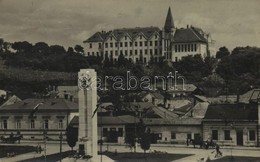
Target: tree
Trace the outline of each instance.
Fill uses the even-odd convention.
[[[74,50],[77,52],[75,53],[82,54],[83,56],[84,52],[84,48],[83,47],[79,45],[75,45]]]
[[[218,52],[217,50],[216,57],[216,58],[220,59],[226,56],[230,55],[230,53],[228,49],[224,46],[225,47],[220,47]]]
[[[77,146],[76,145],[76,143],[78,139],[78,133],[77,129],[72,127],[73,126],[68,126],[66,130],[66,139],[69,146],[70,146],[73,152],[73,147]]]
[[[147,149],[148,151],[150,149],[151,141],[150,129],[149,128],[146,132],[145,131],[141,137],[140,143],[141,147],[144,151],[144,157]]]
[[[32,44],[26,41],[22,41],[24,42],[15,42],[12,44],[12,48],[18,52],[18,53],[22,52],[20,53],[30,53],[32,50],[32,46],[33,48]]]

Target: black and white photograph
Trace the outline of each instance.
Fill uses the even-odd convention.
[[[0,0],[0,162],[201,162],[260,162],[260,0],[254,0]]]

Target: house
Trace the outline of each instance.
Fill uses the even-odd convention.
[[[70,101],[63,99],[40,99],[31,98],[20,101],[13,104],[0,107],[0,136],[4,136],[9,135],[18,131],[22,134],[24,139],[37,140],[43,140],[43,132],[47,132],[48,139],[53,140],[58,140],[61,132],[64,134],[70,120],[76,115],[78,115],[78,105]]]
[[[146,64],[150,61],[158,62],[164,59],[171,62],[176,62],[185,56],[199,54],[204,58],[209,55],[214,53],[214,45],[215,41],[212,40],[210,34],[205,32],[199,28],[187,25],[187,28],[178,28],[175,26],[171,11],[169,7],[164,26],[162,29],[153,26],[149,27],[123,28],[119,29],[115,29],[107,32],[105,31],[99,31],[95,33],[90,37],[83,42],[85,45],[85,52],[87,56],[106,56],[112,59],[111,61],[115,62],[118,61],[119,55],[123,55],[125,58],[134,63],[141,62]]]
[[[141,93],[139,94],[143,102],[147,102],[151,103],[156,106],[160,105],[164,105],[164,96],[157,92],[148,92],[146,93]]]
[[[259,146],[259,112],[260,106],[256,103],[245,104],[243,103],[238,103],[236,104],[217,104],[209,105],[204,118],[202,122],[203,122],[203,136],[204,140],[213,140],[219,144],[224,145],[230,145],[253,146]]]

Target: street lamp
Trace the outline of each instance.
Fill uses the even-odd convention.
[[[63,138],[62,133],[61,131],[59,136],[60,142],[60,162],[62,161],[62,140]]]

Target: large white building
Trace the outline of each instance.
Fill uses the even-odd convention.
[[[90,55],[99,56],[108,56],[109,58],[113,58],[114,63],[118,58],[121,53],[128,59],[135,63],[141,60],[144,63],[148,63],[152,59],[157,63],[160,59],[174,62],[180,60],[183,56],[199,54],[203,57],[214,54],[215,55],[214,47],[214,42],[211,38],[210,34],[204,32],[200,29],[192,26],[188,26],[188,24],[186,28],[177,28],[174,24],[173,18],[171,13],[171,9],[169,8],[165,23],[165,24],[162,30],[157,27],[143,27],[115,29],[111,31],[107,32],[103,31],[97,32],[85,41],[84,42],[86,46],[85,49],[85,53],[88,57]]]

